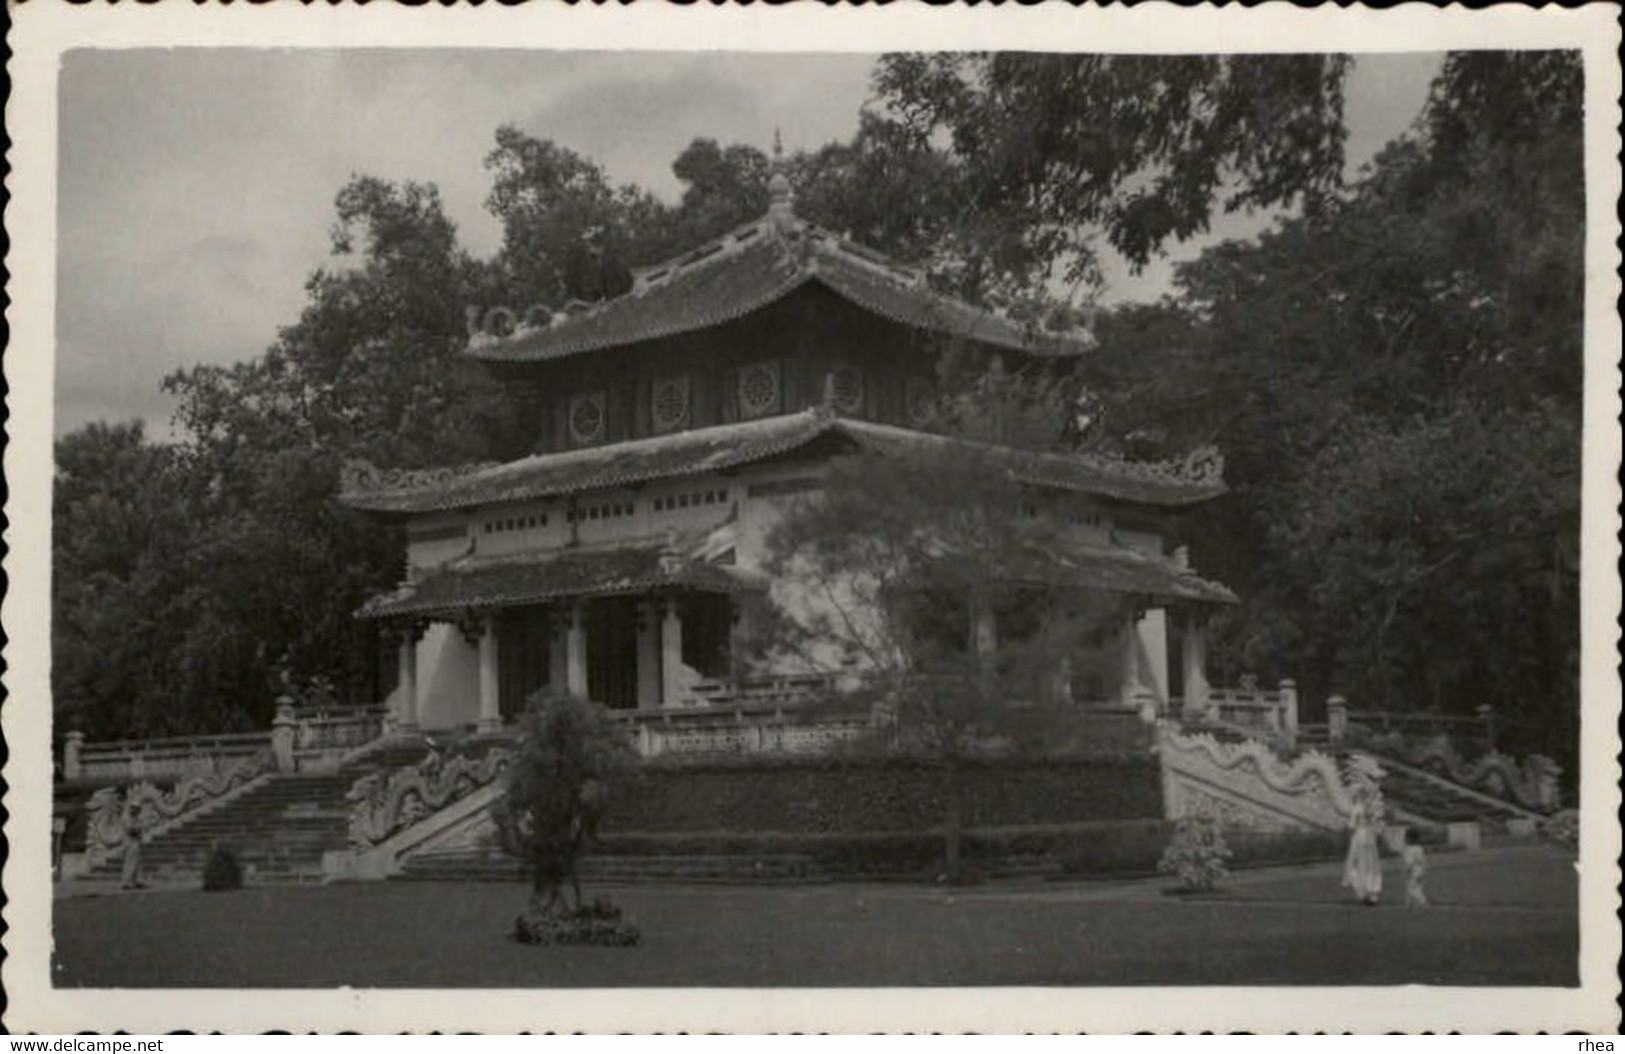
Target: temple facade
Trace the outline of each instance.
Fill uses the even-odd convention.
[[[768,214],[665,263],[637,270],[629,293],[597,304],[483,313],[468,350],[518,393],[536,421],[535,454],[513,462],[416,473],[355,472],[343,500],[406,532],[408,569],[399,587],[366,603],[357,617],[381,621],[397,651],[398,679],[388,704],[397,729],[501,729],[539,688],[567,692],[625,711],[662,711],[841,690],[864,676],[850,656],[812,641],[795,659],[762,660],[747,645],[770,612],[819,602],[796,582],[764,573],[768,534],[790,503],[818,493],[822,466],[852,452],[898,457],[962,442],[932,431],[939,404],[937,359],[955,341],[1023,363],[1089,353],[1093,337],[1067,312],[1019,321],[930,290],[922,273],[800,219],[783,172],[774,172]],[[1179,536],[1181,514],[1223,493],[1222,462],[1210,451],[1170,464],[980,447],[1067,527],[1061,586],[1115,594],[1124,600],[1120,678],[1086,692],[1146,706],[1205,699],[1204,638],[1208,613],[1236,598],[1189,568]]]

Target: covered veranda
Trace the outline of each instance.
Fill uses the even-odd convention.
[[[480,732],[493,732],[522,714],[531,696],[543,690],[589,698],[616,710],[652,710],[693,705],[730,683],[738,668],[736,651],[745,598],[766,590],[758,576],[737,568],[684,557],[665,544],[651,544],[455,562],[427,573],[363,607],[357,617],[380,621],[397,657],[397,686],[391,697],[393,724],[398,731],[474,726]]]

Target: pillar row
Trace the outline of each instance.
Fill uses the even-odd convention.
[[[569,695],[579,698],[588,698],[587,653],[587,641],[584,604],[578,602],[571,605],[566,636],[566,663],[565,688]]]
[[[402,732],[415,732],[419,727],[420,712],[421,706],[417,673],[417,635],[411,628],[403,633],[398,652],[398,698],[396,718],[397,726]]]
[[[660,635],[661,701],[663,706],[673,706],[682,704],[685,688],[683,670],[682,622],[677,599],[671,598],[664,603]]]
[[[494,617],[488,616],[482,620],[478,645],[479,653],[479,698],[478,731],[491,732],[498,730],[502,723],[500,707],[499,672],[499,643],[497,622]]]

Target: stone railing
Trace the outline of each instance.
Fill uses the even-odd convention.
[[[62,776],[67,780],[122,782],[185,776],[204,764],[252,758],[265,754],[271,745],[271,732],[254,732],[87,743],[80,732],[68,732],[64,742]]]
[[[637,752],[644,757],[683,755],[779,753],[806,754],[821,753],[867,734],[875,727],[875,718],[868,713],[845,711],[821,712],[788,700],[781,702],[754,702],[691,708],[615,712],[615,717],[625,725]]]
[[[445,756],[433,753],[416,766],[362,776],[346,795],[352,805],[348,832],[351,844],[357,850],[371,849],[426,817],[497,781],[512,762],[514,751],[505,747],[492,747],[481,754]]]
[[[324,762],[336,761],[358,748],[377,739],[384,734],[387,712],[384,707],[297,708],[292,711],[295,768],[317,767]]]
[[[1533,812],[1552,813],[1561,806],[1560,788],[1561,766],[1545,755],[1531,753],[1521,761],[1493,750],[1468,761],[1461,755],[1452,737],[1442,734],[1420,739],[1395,732],[1364,737],[1360,742],[1363,748],[1386,759],[1390,758],[1494,799],[1510,802]]]
[[[1286,760],[1257,738],[1225,743],[1206,733],[1186,734],[1169,722],[1160,727],[1157,748],[1163,774],[1165,814],[1171,819],[1209,815],[1227,824],[1256,829],[1345,829],[1353,804],[1355,779],[1331,757],[1313,750]]]
[[[87,742],[81,732],[71,731],[64,738],[61,775],[64,780],[115,783],[181,777],[194,772],[198,766],[270,754],[278,770],[289,771],[332,763],[385,733],[386,710],[375,706],[295,707],[289,699],[281,699],[270,730],[134,740]]]
[[[253,756],[228,758],[190,758],[187,769],[168,790],[142,780],[127,787],[105,787],[94,792],[87,806],[86,855],[91,866],[120,855],[130,835],[125,816],[132,806],[138,812],[141,835],[151,838],[267,775],[273,767],[269,753],[263,749]]]
[[[688,694],[698,705],[725,705],[759,703],[793,703],[828,694],[835,690],[838,677],[828,674],[798,674],[748,677],[730,681],[708,680],[698,682],[688,687]]]
[[[1429,740],[1441,736],[1455,743],[1458,750],[1493,750],[1496,744],[1499,724],[1493,708],[1487,705],[1477,707],[1472,715],[1355,709],[1342,696],[1332,696],[1327,703],[1327,738],[1333,744],[1358,743],[1374,738],[1399,736],[1415,740]]]
[[[1221,687],[1209,688],[1200,700],[1175,699],[1171,707],[1188,724],[1200,727],[1205,724],[1230,728],[1245,735],[1259,737],[1288,748],[1295,744],[1299,728],[1299,702],[1296,682],[1287,678],[1275,689],[1264,689],[1248,682],[1235,688]]]

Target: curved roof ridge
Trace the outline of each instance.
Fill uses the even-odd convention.
[[[468,352],[478,359],[500,362],[542,361],[663,338],[727,323],[770,305],[812,279],[859,308],[906,326],[938,332],[1035,355],[1070,356],[1089,351],[1096,342],[1087,327],[1056,331],[1043,318],[1022,321],[1000,310],[978,305],[932,288],[925,269],[797,217],[786,205],[773,205],[766,214],[661,262],[633,269],[633,288],[626,293],[579,310],[550,313],[546,323],[519,326],[507,336],[480,334],[469,340]]]

